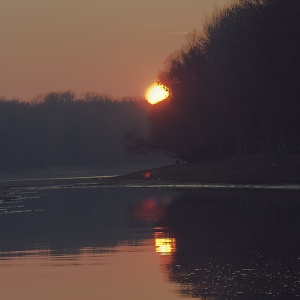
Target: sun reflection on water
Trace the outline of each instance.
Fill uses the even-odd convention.
[[[164,255],[168,255],[174,253],[176,248],[176,242],[175,238],[156,238],[155,240],[156,252],[161,254]]]
[[[168,236],[165,236],[163,232],[155,232],[154,236],[155,238],[155,243],[156,253],[160,254],[161,255],[170,255],[176,252],[176,239],[172,237]]]

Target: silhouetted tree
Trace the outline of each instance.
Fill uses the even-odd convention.
[[[1,142],[0,153],[0,170],[17,171],[28,169],[58,166],[111,167],[123,163],[135,163],[135,158],[125,153],[126,144],[125,135],[129,132],[134,132],[139,128],[143,129],[146,125],[145,107],[138,102],[128,99],[116,101],[108,97],[94,94],[87,94],[81,99],[76,99],[72,91],[62,93],[50,93],[31,103],[12,100],[0,99],[0,138]]]
[[[192,34],[185,48],[172,57],[164,70],[158,77],[158,81],[172,90],[170,99],[156,105],[150,110],[149,115],[152,127],[149,135],[145,139],[144,148],[148,150],[167,149],[178,157],[192,163],[207,158],[222,158],[240,152],[249,154],[261,152],[288,154],[300,153],[300,94],[297,84],[300,78],[299,72],[300,62],[300,0],[241,0],[220,11],[216,11],[210,20],[205,24],[202,32]]]

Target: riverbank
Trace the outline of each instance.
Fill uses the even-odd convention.
[[[196,164],[183,164],[166,166],[119,176],[111,179],[112,182],[119,181],[140,181],[179,182],[217,183],[238,184],[258,184],[279,183],[300,184],[300,155],[292,156],[264,156],[242,157],[237,157],[221,161],[207,161]]]
[[[106,187],[152,187],[165,188],[226,189],[269,189],[300,190],[300,155],[286,157],[277,156],[236,157],[222,161],[207,161],[196,164],[177,164],[155,168],[147,169],[123,175],[109,176],[105,176],[101,173],[77,174],[73,172],[72,176],[59,176],[60,174],[55,174],[58,176],[46,176],[47,174],[30,178],[20,178],[5,180],[0,180],[0,191],[4,192],[12,188],[26,188],[30,187],[45,188],[68,188],[93,186]]]

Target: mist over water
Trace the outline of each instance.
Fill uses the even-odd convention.
[[[125,299],[188,299],[192,297],[199,299],[297,299],[300,292],[299,193],[290,191],[231,191],[142,188],[52,185],[36,187],[29,186],[1,189],[0,206],[0,264],[1,298],[6,299]]]

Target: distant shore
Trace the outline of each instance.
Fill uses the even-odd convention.
[[[184,163],[143,170],[123,175],[111,176],[100,176],[103,174],[84,174],[72,176],[55,176],[47,178],[46,174],[41,177],[37,177],[30,179],[0,180],[0,190],[4,190],[15,187],[50,187],[59,186],[65,188],[77,186],[80,187],[95,186],[112,187],[150,187],[173,188],[198,188],[263,189],[275,189],[300,190],[300,155],[292,156],[269,156],[237,157],[221,161],[206,161],[195,164],[188,164]]]

